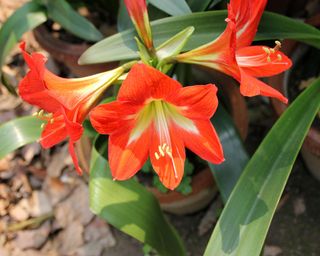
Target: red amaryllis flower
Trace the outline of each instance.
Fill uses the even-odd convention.
[[[110,168],[114,179],[123,180],[130,178],[142,167],[149,155],[154,169],[163,184],[170,189],[177,188],[183,176],[185,156],[185,146],[204,159],[217,164],[224,160],[222,148],[214,128],[209,120],[216,110],[218,103],[216,93],[217,89],[213,84],[183,87],[176,81],[157,70],[143,64],[136,64],[129,73],[120,90],[116,101],[95,107],[90,114],[91,123],[100,134],[109,134],[108,152]]]
[[[252,42],[256,33],[258,25],[266,4],[267,0],[231,0],[228,9],[229,19],[235,19],[235,26],[228,26],[222,34],[236,32],[235,56],[236,62],[227,62],[228,68],[224,69],[222,64],[217,65],[216,61],[213,62],[209,57],[217,53],[213,52],[207,44],[199,48],[175,57],[178,61],[192,63],[206,66],[217,69],[227,74],[232,76],[240,82],[240,91],[245,96],[251,96],[262,95],[276,98],[287,104],[287,99],[279,92],[256,78],[270,76],[278,74],[290,68],[292,64],[289,58],[279,51],[281,45],[280,41],[276,41],[276,46],[272,48],[265,46],[249,46]],[[226,39],[223,43],[223,39],[221,36],[210,44],[216,45],[225,45],[223,52],[228,50],[230,44]]]
[[[130,17],[136,29],[139,36],[143,41],[145,45],[148,49],[152,49],[153,47],[153,43],[151,30],[149,20],[146,3],[146,0],[124,0],[124,2],[128,11]]]
[[[39,53],[32,53],[30,56],[25,50],[25,44],[23,41],[20,45],[24,59],[31,70],[27,74],[21,81],[19,85],[19,93],[22,98],[29,103],[40,107],[42,110],[35,114],[39,118],[47,122],[44,127],[40,140],[41,145],[46,149],[60,142],[69,137],[69,151],[73,160],[76,170],[80,173],[82,172],[78,164],[77,158],[74,149],[74,143],[81,137],[83,130],[82,123],[88,113],[105,89],[124,72],[123,68],[119,68],[114,70],[83,78],[67,79],[56,76],[45,68],[46,57]]]

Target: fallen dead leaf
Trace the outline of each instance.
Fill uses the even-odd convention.
[[[282,249],[280,247],[276,246],[269,245],[265,245],[264,249],[263,256],[277,256],[282,253]]]
[[[103,220],[102,220],[97,217],[95,217],[92,222],[91,222],[87,225],[85,229],[84,238],[86,242],[104,240],[104,243],[103,243],[105,247],[110,247],[115,246],[116,242],[109,225]]]
[[[37,249],[41,247],[46,241],[49,235],[51,229],[49,221],[45,221],[39,228],[30,230],[23,230],[16,232],[16,237],[12,242],[15,248],[18,248],[22,250],[29,249]]]
[[[38,155],[40,153],[41,147],[39,143],[33,143],[28,145],[27,145],[22,148],[21,152],[24,159],[24,164],[29,165],[33,159],[35,155]]]
[[[67,158],[69,157],[68,150],[68,146],[67,144],[62,147],[61,147],[59,151],[56,152],[51,156],[49,164],[47,169],[47,173],[50,177],[54,177],[56,178],[60,176],[62,171],[68,164],[68,160]]]
[[[78,186],[74,189],[72,194],[65,200],[56,206],[56,211],[55,218],[56,228],[60,227],[61,228],[65,228],[69,224],[75,220],[79,221],[82,225],[86,225],[92,220],[94,216],[92,212],[90,211],[89,206],[89,195],[88,186],[84,182],[80,180]]]
[[[77,221],[72,221],[74,222],[69,223],[69,225],[59,233],[55,240],[56,241],[56,245],[61,256],[62,255],[73,255],[76,251],[77,249],[83,245],[83,234],[84,228],[81,222]]]
[[[8,155],[0,160],[0,172],[4,171],[9,170],[11,166],[11,162],[10,161],[12,158],[12,154],[11,154],[9,155]]]
[[[48,197],[45,192],[35,190],[37,191],[33,191],[32,195],[29,202],[30,207],[29,211],[31,216],[34,217],[38,217],[45,214],[52,212],[52,206],[50,201]]]
[[[23,221],[29,218],[29,203],[28,199],[24,198],[20,200],[16,205],[12,206],[10,210],[9,209],[9,214],[12,219],[18,221]]]
[[[45,191],[48,195],[50,199],[52,205],[54,206],[61,201],[67,197],[71,192],[74,187],[72,184],[68,184],[64,183],[58,178],[54,178],[47,176],[43,184],[43,191]]]
[[[303,197],[298,197],[300,198],[296,198],[293,203],[294,208],[294,212],[295,216],[298,216],[304,213],[305,213],[306,209],[306,207],[305,202]]]
[[[4,199],[0,199],[0,217],[4,216],[8,214],[8,210],[7,209],[9,205],[9,201]]]

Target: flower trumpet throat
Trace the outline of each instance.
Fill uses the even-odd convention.
[[[216,94],[217,89],[213,84],[183,87],[176,81],[157,70],[144,64],[135,64],[129,73],[120,90],[116,101],[95,107],[90,113],[90,119],[93,126],[100,134],[109,134],[108,153],[111,172],[115,180],[124,180],[133,176],[141,168],[149,156],[153,167],[162,182],[168,189],[175,189],[184,175],[185,146],[204,159],[217,164],[224,160],[222,148],[216,132],[211,123],[210,119],[216,110],[218,102]]]
[[[78,163],[77,157],[74,151],[74,143],[79,140],[83,132],[82,123],[91,109],[93,108],[106,89],[120,76],[124,73],[126,67],[120,67],[116,69],[91,76],[81,78],[69,79],[58,77],[45,68],[46,59],[41,53],[34,53],[30,54],[26,52],[24,41],[20,45],[23,56],[30,69],[27,74],[21,81],[19,85],[19,93],[22,99],[31,104],[42,109],[33,115],[46,122],[42,126],[43,129],[40,140],[41,145],[45,148],[49,148],[68,138],[69,140],[69,151],[73,160],[76,169],[80,174],[82,171]]]

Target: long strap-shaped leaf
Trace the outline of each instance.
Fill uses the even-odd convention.
[[[216,165],[209,163],[209,166],[212,171],[219,189],[222,199],[224,203],[226,202],[233,189],[246,165],[249,160],[249,156],[244,147],[241,139],[231,118],[223,107],[220,105],[217,110],[217,111],[213,117],[213,124],[216,129],[223,147],[224,155],[226,160],[222,164]]]
[[[173,16],[187,14],[191,13],[191,11],[188,5],[185,0],[174,0],[176,1],[168,0],[149,0],[150,3],[158,8],[163,11]]]
[[[33,142],[40,138],[41,131],[41,127],[42,121],[34,117],[24,117],[22,118],[18,118],[3,124],[0,127],[0,159],[9,153],[20,147]]]
[[[300,148],[314,118],[320,107],[320,79],[317,79],[303,94],[298,97],[272,128],[248,164],[244,171],[231,195],[215,228],[204,255],[243,255],[258,256],[263,245],[269,226],[282,193]]]
[[[90,207],[93,212],[109,222],[109,223],[140,241],[150,245],[158,251],[162,255],[175,256],[179,255],[183,256],[185,253],[182,243],[173,227],[165,219],[157,201],[151,193],[146,190],[143,186],[133,179],[126,181],[113,181],[110,172],[107,161],[99,154],[97,150],[93,147],[91,159],[90,176]]]
[[[226,26],[225,19],[227,14],[226,11],[209,11],[180,16],[165,18],[152,22],[153,37],[156,47],[177,33],[189,26],[195,27],[195,31],[183,50],[189,50],[211,41],[219,35],[223,31]],[[278,39],[289,38],[298,40],[320,48],[320,31],[313,27],[302,22],[277,14],[266,12],[263,15],[257,35],[255,40]],[[119,60],[137,58],[138,56],[136,44],[134,38],[136,32],[132,29],[117,34],[107,38],[92,46],[83,54],[79,60],[80,64],[98,63]]]
[[[83,39],[91,41],[96,41],[100,40],[104,37],[99,30],[97,30],[91,22],[82,16],[71,7],[67,1],[63,0],[55,0],[53,1],[44,1],[49,17],[58,23],[64,28],[69,31],[73,34]]]

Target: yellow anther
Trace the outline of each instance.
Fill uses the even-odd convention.
[[[273,48],[275,51],[279,50],[281,47],[281,42],[279,41],[275,41],[276,46]]]
[[[271,62],[271,59],[269,55],[267,58],[268,63],[269,62]]]
[[[42,130],[44,128],[45,124],[43,122],[40,127]]]
[[[164,151],[167,146],[167,144],[165,142],[162,146],[162,148]]]
[[[160,157],[156,151],[155,153],[155,157],[158,161],[160,158]]]
[[[54,119],[52,117],[50,120],[51,125],[52,124],[54,123]]]
[[[274,48],[270,48],[271,53],[274,54],[275,53],[275,49]]]
[[[52,113],[48,113],[46,116],[50,119],[54,116],[53,115]]]
[[[36,112],[31,115],[33,116],[38,116],[38,112]]]
[[[269,56],[270,52],[270,49],[267,47],[263,46],[262,48]]]
[[[44,111],[45,110],[41,109],[38,114],[38,116],[41,116],[39,117],[43,116],[44,112]]]
[[[282,58],[281,54],[277,54],[277,58],[280,62],[282,59]]]
[[[161,156],[165,156],[165,153],[160,145],[158,147],[159,152]]]

